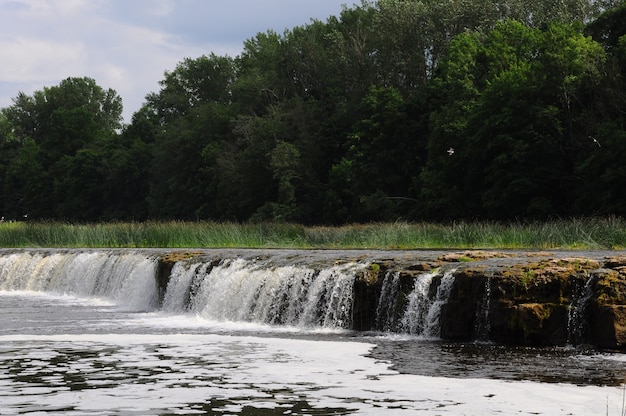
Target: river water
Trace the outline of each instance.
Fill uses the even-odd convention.
[[[155,296],[142,282],[140,270],[116,258],[115,267],[102,260],[96,280],[102,281],[102,269],[116,276],[123,274],[134,275],[133,285],[109,277],[107,285],[90,283],[92,268],[86,266],[101,257],[91,254],[66,257],[52,268],[50,259],[24,262],[22,258],[0,260],[0,415],[429,415],[623,415],[625,410],[626,354],[577,348],[513,348],[481,343],[459,344],[442,342],[435,339],[395,333],[358,333],[332,326],[271,325],[248,320],[216,319],[201,313],[206,307],[196,310],[161,309],[132,299],[131,291],[143,299]],[[49,266],[47,282],[41,283],[41,272]],[[66,289],[89,286],[90,290]],[[79,270],[83,279],[75,279]]]
[[[485,345],[462,345],[376,334],[359,335],[346,331],[304,330],[237,323],[212,322],[191,316],[174,316],[156,312],[125,311],[113,303],[97,298],[84,298],[18,291],[1,291],[0,299],[0,415],[189,415],[193,414],[240,415],[488,415],[492,414],[591,415],[621,415],[624,389],[617,385],[626,373],[626,360],[623,355],[562,349],[515,349]]]

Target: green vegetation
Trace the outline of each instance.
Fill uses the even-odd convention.
[[[458,222],[446,224],[424,223],[377,223],[336,227],[306,226],[284,223],[257,223],[171,222],[119,223],[79,224],[44,222],[0,222],[0,247],[9,248],[37,247],[100,248],[249,248],[354,249],[442,249],[453,248],[516,249],[618,249],[626,247],[626,221],[618,218],[561,220],[549,222],[517,223],[474,222]]]
[[[304,224],[308,226],[401,222],[394,226],[314,228],[286,233],[294,238],[276,244],[326,246],[341,240],[345,246],[542,246],[612,246],[614,240],[581,231],[501,226],[502,237],[492,232],[494,220],[529,222],[565,218],[626,216],[626,0],[507,1],[503,0],[380,0],[344,8],[340,14],[277,34],[271,30],[246,41],[239,57],[209,55],[185,59],[165,74],[158,92],[147,93],[145,104],[126,126],[121,123],[122,102],[114,90],[102,88],[91,78],[70,78],[30,95],[19,93],[10,107],[0,110],[0,215],[6,219],[69,222],[131,222],[120,235],[108,226],[93,227],[110,244],[181,244],[191,237],[175,235],[185,222],[137,239],[133,236],[149,227],[144,221],[173,221]],[[197,244],[272,245],[274,227],[213,225],[200,233]],[[429,225],[443,221],[457,225],[444,227]],[[216,232],[235,235],[213,238]],[[284,230],[300,230],[287,224]]]

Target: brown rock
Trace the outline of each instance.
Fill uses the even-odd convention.
[[[448,262],[466,262],[489,259],[496,258],[505,258],[512,257],[512,255],[508,253],[498,252],[493,251],[473,250],[468,250],[468,251],[449,253],[447,253],[438,257],[438,260]]]
[[[601,347],[612,348],[622,348],[626,347],[626,306],[622,305],[596,306],[591,308],[590,320],[591,326],[591,333],[593,344]]]

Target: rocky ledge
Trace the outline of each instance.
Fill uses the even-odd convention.
[[[352,328],[361,331],[389,331],[408,332],[399,324],[417,280],[430,273],[432,280],[428,285],[427,302],[435,302],[441,283],[446,275],[446,297],[442,299],[438,317],[438,336],[444,340],[459,341],[489,341],[503,344],[537,346],[572,345],[588,344],[597,347],[626,350],[626,252],[525,252],[503,251],[321,251],[197,250],[172,250],[161,253],[157,278],[163,293],[175,263],[192,259],[218,265],[222,259],[238,257],[261,258],[277,258],[281,265],[306,261],[308,266],[319,270],[332,264],[355,260],[367,265],[357,276],[354,285],[352,312]],[[394,280],[394,290],[386,294],[390,279]]]
[[[441,268],[452,274],[454,278],[448,297],[440,312],[440,335],[442,339],[458,341],[483,340],[506,344],[538,346],[577,344],[587,344],[603,348],[626,349],[626,254],[605,255],[590,253],[549,253],[541,252],[523,253],[480,251],[445,252],[436,258],[415,263],[407,259],[387,259],[374,262],[370,269],[357,278],[355,286],[354,321],[355,329],[364,330],[378,329],[375,313],[385,277],[395,273],[400,282],[400,290],[397,296],[397,310],[403,309],[417,276],[425,271]],[[441,272],[431,286],[429,297],[433,297],[441,278]]]

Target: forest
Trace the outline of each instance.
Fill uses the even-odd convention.
[[[241,55],[234,57],[212,54],[182,59],[173,70],[165,72],[158,92],[147,92],[144,104],[127,124],[122,122],[122,100],[115,90],[101,87],[92,78],[70,78],[31,94],[19,93],[8,107],[0,110],[0,215],[5,218],[79,222],[167,220],[299,223],[309,225],[331,225],[385,221],[528,220],[589,216],[626,216],[626,120],[626,1],[556,0],[381,0],[343,8],[341,15],[312,21],[279,34],[269,30],[245,41]]]

